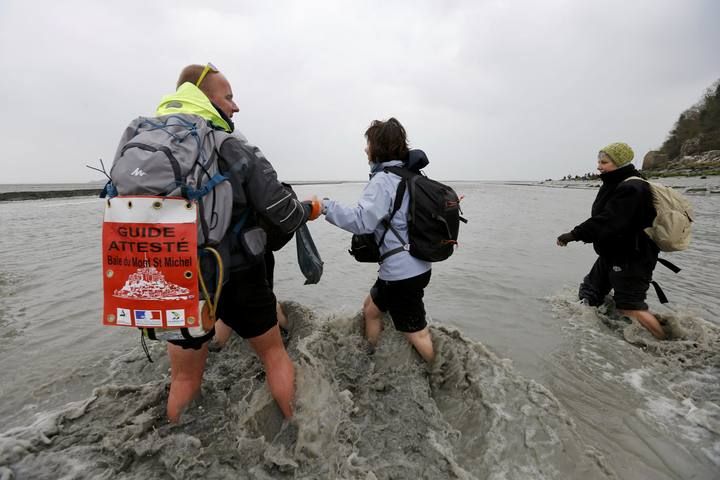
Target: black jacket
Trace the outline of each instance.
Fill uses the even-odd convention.
[[[221,172],[228,177],[233,189],[233,203],[231,228],[242,220],[243,229],[262,224],[271,226],[280,234],[289,235],[306,222],[308,217],[307,211],[291,189],[287,188],[278,180],[275,170],[259,149],[241,137],[228,138],[221,146],[219,163]],[[231,269],[236,270],[248,266],[240,244],[232,242],[230,247],[231,259]]]
[[[652,193],[648,184],[641,180],[625,180],[630,177],[641,176],[632,164],[610,172],[601,174],[600,177],[603,183],[592,206],[591,217],[573,229],[572,233],[577,239],[587,243],[592,242],[597,254],[609,259],[621,261],[631,259],[649,258],[657,255],[658,249],[644,232],[644,228],[651,226],[656,214],[652,199]]]

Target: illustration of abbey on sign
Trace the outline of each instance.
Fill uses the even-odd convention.
[[[194,298],[189,289],[166,281],[164,275],[153,266],[138,268],[135,273],[130,274],[123,287],[114,291],[113,296],[118,298],[131,299],[162,300],[186,300]]]

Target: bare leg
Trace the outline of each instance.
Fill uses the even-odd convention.
[[[425,328],[419,331],[410,333],[403,332],[405,336],[424,360],[428,363],[432,362],[434,358],[434,353],[430,331],[428,325]]]
[[[208,351],[208,343],[204,344],[199,350],[187,349],[168,343],[168,353],[171,370],[171,383],[167,403],[167,415],[170,422],[177,423],[183,411],[194,398],[199,394]]]
[[[264,365],[269,388],[273,397],[286,418],[292,417],[292,404],[295,392],[294,366],[288,355],[282,342],[278,326],[276,325],[260,336],[248,339],[251,345]]]
[[[655,337],[661,340],[667,338],[659,322],[655,316],[647,310],[627,310],[617,309],[622,314],[635,319]]]
[[[213,338],[220,347],[224,347],[231,335],[233,331],[227,324],[222,321],[222,319],[218,319],[214,326],[215,330],[215,334]]]
[[[280,303],[276,301],[276,308],[278,325],[285,330],[288,330],[288,319]]]
[[[382,320],[383,314],[374,303],[370,295],[368,295],[364,301],[363,310],[365,332],[365,336],[371,345],[375,346],[377,344],[379,336],[383,328],[383,322]]]

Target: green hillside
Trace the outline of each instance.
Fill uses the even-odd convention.
[[[643,170],[651,172],[658,172],[663,171],[669,174],[720,174],[720,79],[709,88],[697,103],[682,113],[659,150],[650,152],[645,157],[643,164]]]

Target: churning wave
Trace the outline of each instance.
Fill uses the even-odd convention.
[[[558,364],[564,365],[555,372],[563,401],[574,417],[583,419],[584,427],[603,435],[613,435],[616,440],[607,444],[604,452],[618,462],[644,469],[653,478],[717,478],[720,460],[720,327],[706,320],[696,311],[686,308],[673,311],[669,309],[657,315],[669,340],[657,340],[636,321],[618,315],[610,298],[599,308],[579,305],[570,292],[549,299],[557,316],[566,323],[565,329],[573,340],[571,348],[558,354]]]
[[[154,363],[149,363],[139,348],[110,362],[108,376],[88,399],[39,415],[33,424],[0,433],[0,479],[59,479],[237,478],[258,479],[283,478],[374,479],[407,478],[445,479],[616,478],[602,455],[582,442],[569,415],[549,390],[514,373],[510,363],[453,329],[432,327],[438,358],[428,368],[389,323],[377,349],[371,353],[362,337],[359,315],[338,314],[320,319],[304,306],[287,302],[285,306],[291,325],[286,344],[296,366],[297,393],[294,420],[285,423],[266,387],[262,366],[245,342],[235,337],[223,350],[209,354],[202,395],[184,415],[180,425],[169,425],[163,417],[169,381],[168,364],[162,343],[151,346]]]

